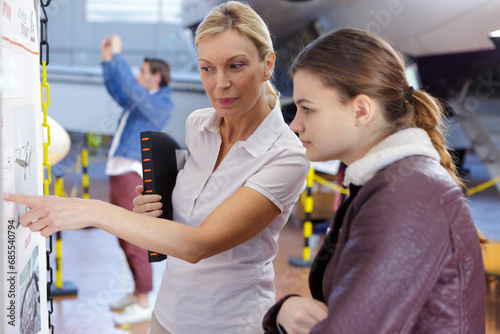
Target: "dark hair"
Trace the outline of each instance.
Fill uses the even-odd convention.
[[[416,127],[424,129],[428,134],[441,159],[441,165],[446,168],[459,185],[464,186],[457,172],[456,167],[447,149],[443,133],[444,129],[444,109],[438,100],[422,90],[413,90],[406,79],[404,58],[389,42],[370,32],[357,29],[346,29],[334,31],[321,36],[305,48],[294,61],[290,71],[292,75],[303,69],[319,76],[325,86],[336,89],[344,103],[363,93],[379,102],[384,111],[384,116],[390,127],[384,130],[388,135],[407,127]]]
[[[163,87],[168,85],[171,79],[170,78],[170,68],[168,64],[168,63],[161,59],[146,57],[143,62],[147,62],[149,64],[151,73],[153,74],[160,73],[161,79],[161,80],[158,86]]]

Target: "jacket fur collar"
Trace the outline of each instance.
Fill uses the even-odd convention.
[[[426,131],[419,128],[409,128],[397,132],[389,136],[369,150],[362,158],[354,162],[346,168],[344,182],[346,187],[351,184],[362,186],[366,183],[378,172],[388,166],[402,159],[410,156],[419,155],[427,156],[439,162],[440,158],[439,154],[434,147]]]

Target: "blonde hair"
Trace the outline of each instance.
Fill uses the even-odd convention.
[[[207,15],[197,28],[195,38],[195,45],[197,48],[200,42],[224,32],[231,30],[235,30],[247,37],[253,42],[257,49],[260,60],[264,60],[269,52],[274,52],[272,40],[269,30],[266,23],[262,19],[249,5],[235,1],[230,1],[213,8]],[[268,103],[272,109],[279,101],[279,93],[268,79],[265,83],[265,92]]]

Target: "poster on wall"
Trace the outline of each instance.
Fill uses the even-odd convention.
[[[0,0],[0,11],[1,15],[0,26],[0,89],[1,161],[2,165],[1,176],[2,192],[21,193],[36,195],[42,195],[43,176],[42,122],[39,53],[39,16],[40,12],[38,0]],[[21,226],[19,218],[28,210],[25,206],[2,201],[2,217],[0,247],[2,272],[2,302],[3,306],[0,333],[11,334],[27,334],[48,333],[46,258],[45,238]]]

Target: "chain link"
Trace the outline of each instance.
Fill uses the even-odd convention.
[[[49,186],[51,182],[51,166],[48,160],[48,147],[51,143],[50,130],[50,126],[48,123],[47,109],[50,104],[50,88],[47,82],[46,73],[46,64],[44,61],[42,64],[42,71],[41,94],[41,103],[43,114],[43,121],[42,126],[45,131],[46,136],[44,136],[43,149],[43,158],[44,176],[43,180],[44,188],[44,195],[49,195]],[[44,88],[46,93],[44,96],[44,90]],[[43,97],[46,96],[46,101]],[[44,141],[46,137],[47,141]]]
[[[47,120],[47,109],[50,104],[50,91],[46,76],[46,67],[49,63],[49,49],[47,25],[48,21],[46,10],[45,8],[50,5],[51,0],[44,1],[40,0],[43,17],[40,18],[40,64],[42,67],[41,94],[41,105],[43,113],[43,121],[42,126],[45,131],[46,136],[44,136],[43,145],[43,174],[44,195],[49,195],[49,186],[51,182],[51,166],[48,160],[48,147],[51,141],[50,136],[50,127]],[[48,323],[51,333],[54,334],[54,327],[51,322],[51,316],[53,313],[53,300],[51,294],[51,286],[53,283],[53,270],[50,265],[50,255],[52,252],[52,236],[48,236],[48,249],[46,252],[46,256],[48,276],[47,289],[47,300],[49,304],[48,309]]]
[[[50,4],[51,0],[48,0],[44,5],[43,0],[40,1],[40,2],[43,15],[40,20],[40,65],[42,65],[44,61],[43,59],[43,55],[45,55],[45,62],[47,66],[49,63],[49,53],[48,32],[47,25],[48,21],[47,14],[45,8],[46,7]]]

